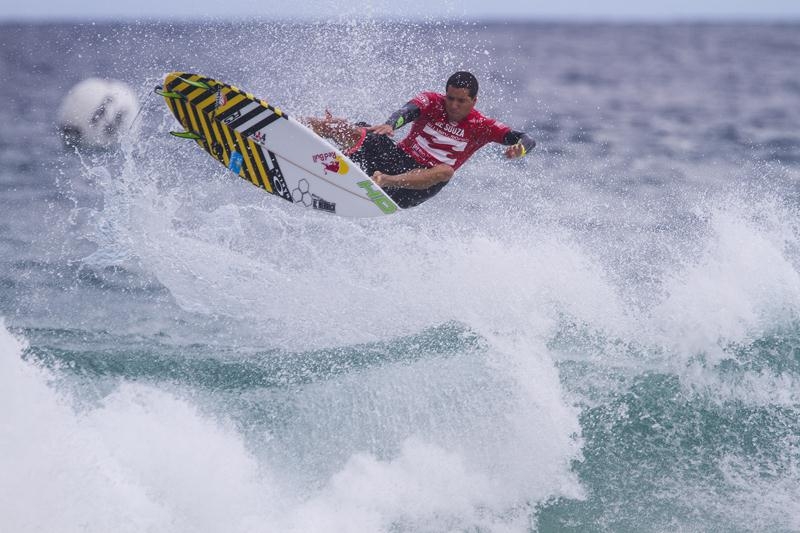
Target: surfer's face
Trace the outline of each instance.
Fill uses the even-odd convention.
[[[471,97],[467,88],[459,88],[448,86],[446,94],[446,101],[445,106],[449,121],[459,122],[465,118],[471,111],[476,103],[477,97]]]

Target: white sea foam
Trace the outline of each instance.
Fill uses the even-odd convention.
[[[199,414],[191,404],[149,387],[125,385],[105,400],[102,407],[76,412],[49,382],[50,373],[20,359],[23,344],[0,327],[0,366],[2,375],[0,425],[5,429],[0,435],[0,471],[4,472],[0,488],[0,528],[4,531],[134,531],[157,530],[186,531],[252,531],[271,520],[278,501],[268,476],[251,457],[235,432]]]
[[[714,207],[702,215],[708,220],[708,231],[695,256],[687,258],[680,268],[664,281],[665,299],[653,310],[653,319],[659,323],[664,339],[659,343],[683,354],[695,354],[702,351],[714,362],[728,356],[720,350],[719,342],[746,342],[762,334],[778,323],[787,322],[800,314],[800,274],[790,251],[799,241],[791,226],[794,219],[777,205],[766,204],[755,210],[729,204],[723,207]]]
[[[640,330],[635,337],[636,341],[659,350],[661,354],[652,361],[665,371],[680,375],[685,383],[721,400],[734,398],[755,405],[795,405],[800,397],[800,386],[795,375],[772,370],[768,360],[753,368],[746,368],[749,362],[746,347],[755,341],[795,328],[800,311],[800,275],[797,252],[800,241],[793,212],[780,202],[765,200],[751,204],[736,198],[727,198],[725,202],[715,204],[703,212],[706,228],[702,238],[691,248],[693,252],[664,276],[662,296],[640,323]],[[774,367],[780,369],[791,362],[785,359],[790,354],[775,352]],[[739,372],[719,372],[725,362],[745,366]],[[745,355],[737,355],[737,350],[744,351]]]
[[[292,464],[282,464],[280,454],[251,452],[240,434],[223,420],[168,392],[146,385],[122,384],[97,406],[75,409],[50,380],[50,373],[20,358],[24,344],[0,328],[1,426],[9,429],[2,433],[0,466],[3,473],[0,529],[7,531],[136,531],[151,530],[190,531],[380,531],[399,526],[420,532],[479,526],[491,531],[524,531],[529,522],[532,503],[557,495],[580,497],[582,492],[567,469],[579,446],[570,433],[579,430],[571,411],[560,406],[559,398],[516,398],[513,390],[458,391],[458,383],[469,383],[469,376],[490,386],[502,383],[490,374],[476,379],[474,368],[452,361],[429,361],[421,368],[341,379],[334,391],[325,383],[302,392],[307,406],[278,438],[314,454]],[[408,414],[421,407],[429,418],[410,425],[391,423],[392,405],[409,393],[417,394]],[[385,451],[380,455],[358,450],[359,434],[366,439],[383,439]],[[540,378],[536,388],[559,387],[553,371]],[[457,413],[459,394],[476,394],[474,402]],[[324,425],[326,412],[352,426]],[[341,401],[348,400],[353,411],[342,411]],[[368,412],[370,407],[385,414],[377,418]],[[486,417],[490,412],[501,418],[499,424]],[[438,377],[432,371],[454,371]],[[478,363],[478,373],[488,371]],[[513,387],[508,375],[503,382]]]

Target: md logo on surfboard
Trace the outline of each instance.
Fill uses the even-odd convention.
[[[367,179],[356,184],[367,192],[367,196],[386,214],[394,213],[399,208],[380,190],[376,190],[374,182]]]

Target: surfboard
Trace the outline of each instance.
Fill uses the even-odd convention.
[[[374,217],[392,214],[400,209],[363,171],[336,147],[280,109],[234,86],[208,77],[186,72],[172,72],[166,76],[162,87],[157,87],[156,92],[164,97],[166,104],[183,129],[171,132],[174,136],[192,140],[207,153],[240,177],[267,192],[299,206],[345,217]]]

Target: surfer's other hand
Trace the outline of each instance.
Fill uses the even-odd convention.
[[[510,159],[517,158],[521,157],[525,155],[525,151],[523,146],[519,143],[513,145],[508,147],[505,151],[505,156]]]

